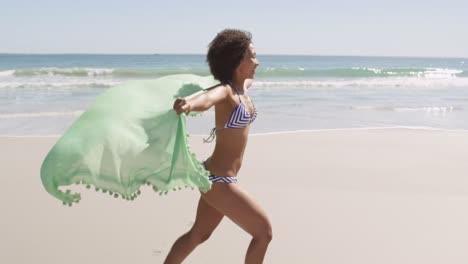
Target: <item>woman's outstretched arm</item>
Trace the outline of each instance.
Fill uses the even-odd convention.
[[[194,97],[190,99],[181,98],[177,98],[174,103],[173,108],[177,114],[184,112],[187,114],[192,111],[202,112],[208,110],[209,108],[225,99],[228,95],[229,90],[227,85],[220,85],[208,91]]]

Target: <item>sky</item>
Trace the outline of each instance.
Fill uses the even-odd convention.
[[[461,57],[468,58],[468,1],[464,0],[413,0],[374,1],[366,0],[342,1],[331,0],[273,1],[254,0],[220,1],[188,1],[171,0],[161,1],[135,0],[129,1],[111,0],[62,0],[10,1],[0,0],[0,53],[64,53],[151,54],[155,53],[204,54],[211,39],[224,28],[236,28],[251,31],[258,54],[389,56]]]

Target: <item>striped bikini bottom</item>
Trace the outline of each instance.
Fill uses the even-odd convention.
[[[209,175],[209,180],[212,182],[230,183],[237,183],[238,180],[237,177],[227,177],[219,176],[212,174]],[[203,161],[203,165],[205,168],[206,170],[205,162],[207,161]]]

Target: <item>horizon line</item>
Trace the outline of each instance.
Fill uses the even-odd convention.
[[[264,54],[257,54],[260,56],[291,56],[320,57],[372,57],[395,58],[428,58],[451,59],[468,59],[468,57],[458,56],[438,56],[408,55],[348,55],[326,54],[284,54],[286,53],[278,54],[266,53]],[[133,56],[137,55],[152,56],[157,56],[178,55],[193,56],[195,55],[206,56],[206,53],[148,53],[114,53],[74,52],[68,52],[58,53],[60,52],[52,53],[37,53],[15,52],[0,52],[0,55],[120,55]]]

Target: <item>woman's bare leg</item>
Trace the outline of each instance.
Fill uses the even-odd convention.
[[[210,205],[221,213],[229,218],[252,236],[252,239],[247,251],[245,261],[246,264],[255,264],[262,263],[268,246],[272,238],[272,228],[269,220],[266,214],[260,206],[237,184],[213,183],[212,188],[206,193],[202,194],[202,198]]]
[[[192,228],[178,239],[176,241],[172,247],[164,263],[167,264],[180,263],[200,244],[207,240],[214,230],[219,224],[224,216],[220,212],[211,206],[200,196],[195,222]]]

